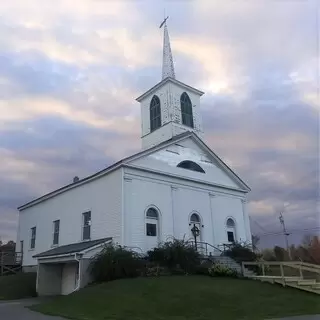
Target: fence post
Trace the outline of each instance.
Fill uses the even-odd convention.
[[[242,274],[245,278],[245,270],[244,261],[242,261],[241,266],[242,272]]]
[[[285,286],[284,272],[283,267],[283,265],[280,261],[280,268],[282,280],[283,282],[283,286]]]
[[[3,275],[3,271],[4,271],[3,267],[4,261],[4,257],[3,252],[0,252],[1,256],[1,263],[0,261],[1,269],[1,275]]]

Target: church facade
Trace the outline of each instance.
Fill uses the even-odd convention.
[[[176,80],[167,27],[165,23],[164,28],[163,63],[162,80],[136,100],[141,104],[142,151],[128,157],[95,174],[54,191],[19,207],[19,222],[17,242],[17,251],[23,252],[23,267],[25,271],[37,269],[37,287],[39,295],[67,294],[85,285],[88,281],[87,267],[90,259],[106,243],[111,241],[140,252],[144,252],[173,237],[180,239],[194,239],[192,228],[196,227],[198,231],[196,237],[197,242],[210,244],[209,254],[219,254],[218,246],[236,241],[251,241],[250,223],[246,208],[246,196],[250,189],[205,143],[200,110],[200,98],[204,92]]]

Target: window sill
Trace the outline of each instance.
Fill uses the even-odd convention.
[[[82,239],[81,242],[86,242],[91,241],[91,238],[87,239]]]
[[[29,252],[34,251],[35,251],[35,248],[30,249],[28,250]]]
[[[59,244],[53,244],[52,243],[51,248],[55,248],[59,246]]]

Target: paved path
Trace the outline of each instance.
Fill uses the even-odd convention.
[[[24,300],[6,301],[0,301],[0,319],[3,320],[66,320],[65,318],[50,316],[39,313],[32,311],[25,307],[39,303],[44,300],[38,299],[22,299]],[[272,319],[267,320],[320,320],[320,315],[311,315],[309,316],[302,316],[282,318]]]
[[[0,302],[0,319],[3,320],[65,320],[64,318],[45,315],[30,310],[25,306],[29,306],[41,302],[41,299],[26,299],[21,300],[11,301],[6,301]]]
[[[268,319],[271,320],[320,320],[320,315],[311,315],[307,316],[308,315],[304,316],[298,316],[282,318],[272,319]]]

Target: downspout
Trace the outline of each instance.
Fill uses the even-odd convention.
[[[74,258],[78,263],[78,282],[76,288],[72,291],[74,292],[79,290],[80,289],[81,279],[81,264],[80,259],[77,258],[77,254],[76,252]]]

